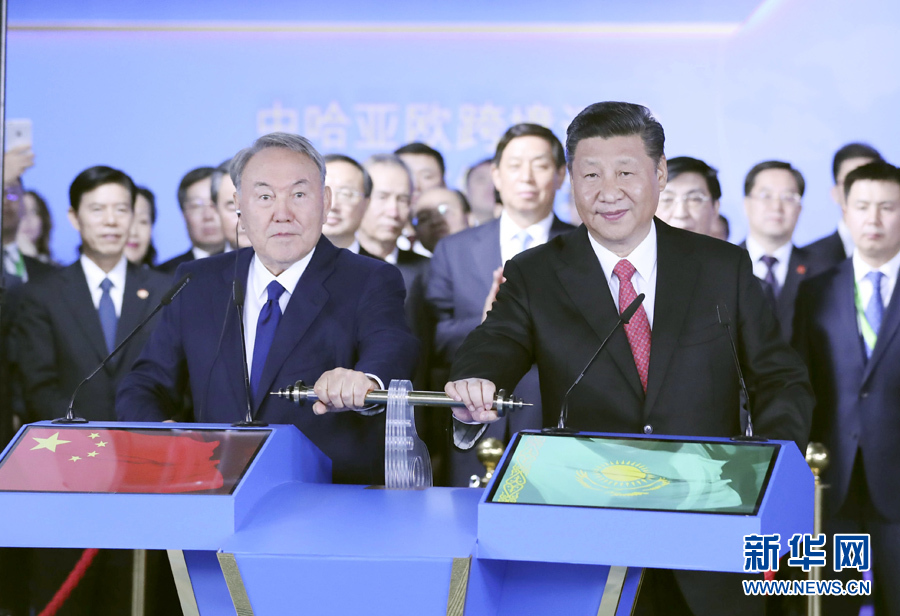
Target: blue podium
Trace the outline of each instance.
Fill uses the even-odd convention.
[[[0,545],[9,546],[168,549],[185,615],[329,613],[502,615],[534,613],[629,614],[644,567],[742,572],[744,535],[781,532],[783,554],[792,533],[812,531],[813,477],[796,446],[789,442],[733,443],[728,440],[591,434],[559,436],[528,432],[515,435],[487,489],[443,488],[404,490],[330,484],[330,461],[294,427],[236,428],[221,425],[92,423],[70,427],[44,422],[23,427],[0,459],[0,506],[8,523],[0,527]]]

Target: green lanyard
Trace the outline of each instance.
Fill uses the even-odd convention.
[[[858,284],[854,281],[854,297],[857,314],[863,338],[865,343],[869,349],[874,349],[877,339],[877,332],[873,329],[866,316],[864,307],[859,293]]]

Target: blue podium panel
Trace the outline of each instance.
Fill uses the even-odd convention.
[[[477,558],[485,559],[742,572],[744,535],[781,532],[783,554],[792,533],[812,531],[814,481],[806,462],[792,442],[776,441],[761,443],[734,442],[729,439],[588,434],[561,436],[524,432],[508,448],[479,505]]]
[[[389,490],[359,486],[302,484],[297,482],[278,486],[259,502],[247,518],[247,525],[224,544],[222,551],[233,554],[254,613],[260,616],[295,613],[346,614],[446,615],[453,559],[467,559],[474,551],[477,507],[483,491],[464,488],[431,488],[424,490]]]
[[[23,427],[7,447],[0,462],[0,494],[3,498],[5,523],[0,530],[0,545],[15,547],[73,547],[216,550],[240,527],[254,503],[275,486],[288,481],[330,481],[330,461],[293,426],[243,429],[213,424],[92,423],[85,425],[61,425],[43,422]]]

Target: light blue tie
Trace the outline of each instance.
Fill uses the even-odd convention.
[[[533,237],[526,231],[522,231],[516,235],[520,241],[520,248],[516,254],[523,252],[529,248],[533,242]]]
[[[111,352],[115,346],[117,323],[118,319],[113,301],[110,294],[110,290],[114,285],[108,278],[104,278],[100,285],[102,292],[98,307],[98,312],[108,352]]]
[[[884,274],[879,271],[871,271],[864,277],[871,282],[873,291],[865,312],[866,319],[877,337],[883,317],[884,306],[881,289],[881,284]],[[867,354],[870,358],[873,350],[869,348],[867,344]]]

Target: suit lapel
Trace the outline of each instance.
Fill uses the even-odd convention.
[[[222,271],[222,277],[226,283],[227,299],[226,315],[222,343],[217,359],[221,358],[225,367],[226,375],[234,396],[234,400],[241,401],[237,408],[239,412],[234,419],[238,420],[243,419],[245,414],[245,401],[247,397],[244,375],[242,344],[237,312],[232,299],[232,282],[236,277],[246,287],[250,262],[254,253],[251,248],[238,250],[236,256],[237,261],[236,274],[234,264],[229,261]]]
[[[121,313],[118,322],[116,336],[116,344],[121,343],[151,310],[154,306],[151,301],[149,291],[145,286],[145,277],[141,269],[128,263]],[[118,363],[124,355],[127,349],[123,349],[119,356],[110,363],[113,370],[118,368]]]
[[[780,319],[789,318],[793,316],[793,310],[800,283],[806,279],[808,269],[806,252],[801,248],[794,246],[791,252],[785,282],[779,295],[778,300],[778,315]]]
[[[554,214],[548,236],[548,240],[551,240],[557,236],[573,230],[575,227],[561,221]]]
[[[253,402],[254,413],[258,413],[259,408],[266,397],[277,375],[281,370],[293,350],[318,316],[328,299],[329,294],[323,285],[333,271],[338,250],[322,236],[318,243],[312,259],[295,287],[278,327],[261,376],[256,396]]]
[[[692,255],[684,251],[668,226],[656,220],[657,238],[657,280],[654,311],[654,321],[651,333],[651,345],[647,392],[644,409],[644,418],[648,416],[657,398],[691,303],[691,299],[700,269],[700,263],[696,263]]]
[[[568,237],[561,253],[562,262],[556,265],[556,273],[567,294],[601,341],[608,335],[618,320],[618,316],[605,274],[590,244],[586,228],[582,227]],[[644,393],[627,338],[622,327],[611,338],[606,349],[626,380],[640,397]],[[653,349],[651,353],[651,375],[652,371]],[[591,356],[586,356],[583,360],[585,364]]]
[[[846,260],[836,267],[836,273],[830,296],[826,302],[829,313],[833,315],[834,339],[841,341],[842,346],[846,347],[846,341],[852,341],[851,348],[842,348],[841,352],[853,358],[854,365],[863,366],[863,373],[867,375],[872,362],[867,362],[864,346],[860,335],[854,298],[854,288],[855,282],[852,261]]]
[[[97,310],[94,306],[93,299],[84,274],[80,261],[77,261],[63,271],[68,287],[64,295],[72,299],[66,309],[89,342],[90,346],[96,354],[98,362],[103,360],[108,354],[105,339]]]

